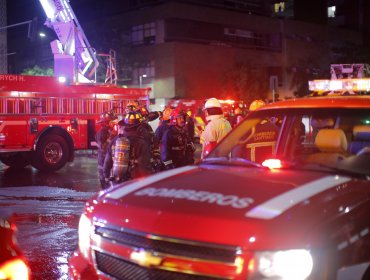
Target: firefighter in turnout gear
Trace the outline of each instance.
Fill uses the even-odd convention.
[[[110,143],[104,163],[104,174],[107,181],[111,181],[115,184],[129,180],[145,176],[151,174],[152,170],[150,162],[150,136],[146,128],[142,124],[142,117],[139,111],[130,111],[125,115],[124,120],[118,121],[118,134]]]
[[[102,189],[106,189],[109,186],[105,180],[104,172],[103,171],[104,162],[108,147],[114,135],[113,121],[117,118],[113,112],[106,112],[101,115],[98,122],[101,126],[97,133],[96,132],[95,138],[97,145],[97,153],[98,169],[98,173],[99,179]]]
[[[172,111],[170,121],[170,126],[165,132],[162,139],[161,148],[161,158],[165,166],[166,170],[187,165],[194,163],[189,161],[189,146],[194,147],[194,146],[190,140],[185,126],[186,118],[186,113],[177,108]],[[194,154],[194,148],[192,150]]]
[[[160,157],[159,142],[158,142],[152,127],[147,123],[158,118],[162,116],[162,112],[155,111],[153,112],[149,112],[147,108],[144,106],[139,107],[139,111],[143,117],[142,122],[142,126],[147,129],[149,137],[150,144],[151,158],[150,160],[153,172],[156,173],[164,170],[164,167]]]
[[[205,102],[204,110],[206,115],[206,119],[208,122],[204,130],[201,135],[200,140],[202,147],[202,158],[208,154],[225,135],[229,132],[232,128],[228,120],[224,117],[222,109],[221,104],[216,98],[210,98]]]
[[[276,142],[279,134],[280,129],[275,123],[275,118],[271,119],[261,119],[252,129],[251,134],[246,136],[244,140],[237,146],[236,146],[232,152],[233,156],[244,158],[250,160],[254,162],[261,163],[273,155],[275,151]],[[256,100],[251,103],[250,107],[250,111],[254,111],[266,104],[261,100]]]

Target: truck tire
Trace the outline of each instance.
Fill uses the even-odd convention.
[[[13,169],[21,169],[25,167],[30,164],[30,161],[28,155],[24,153],[17,153],[10,156],[3,157],[1,158],[1,162]]]
[[[62,168],[67,163],[69,155],[69,151],[68,146],[66,140],[62,136],[55,134],[50,134],[41,138],[38,143],[31,163],[33,167],[41,171],[48,172],[56,171]]]

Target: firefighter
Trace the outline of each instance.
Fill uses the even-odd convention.
[[[143,117],[143,121],[148,122],[150,122],[157,119],[161,117],[162,113],[163,112],[157,111],[153,111],[149,112],[146,106],[139,106],[138,111],[139,109]]]
[[[142,117],[139,111],[130,111],[125,115],[124,120],[118,121],[118,135],[114,138],[112,140],[108,148],[104,163],[104,174],[107,181],[111,181],[115,184],[132,179],[142,177],[151,174],[152,170],[150,162],[150,145],[149,138],[150,136],[147,130],[142,124]]]
[[[242,110],[238,105],[233,111],[233,115],[230,121],[230,123],[232,126],[233,127],[237,126],[243,119],[244,117]]]
[[[103,170],[104,162],[108,147],[114,135],[114,131],[112,121],[116,120],[116,116],[111,112],[108,112],[101,114],[100,119],[97,123],[100,123],[100,128],[96,134],[95,138],[97,145],[97,151],[98,171],[98,175],[99,179],[102,189],[105,189],[109,186],[105,180],[105,178]]]
[[[214,98],[209,98],[206,102],[204,106],[204,111],[208,122],[204,130],[201,135],[200,140],[202,147],[202,157],[206,156],[215,146],[232,128],[228,120],[224,117],[222,109],[221,104],[218,99]]]
[[[194,120],[192,116],[192,112],[189,108],[186,113],[186,128],[188,132],[189,137],[192,142],[194,142],[195,128]]]
[[[155,132],[156,141],[160,144],[162,141],[163,136],[165,131],[169,128],[170,124],[170,120],[171,114],[173,109],[171,107],[167,107],[163,110],[162,115],[162,116],[160,119],[160,123]]]
[[[250,135],[246,136],[244,141],[243,141],[233,150],[232,155],[233,156],[244,158],[250,160],[254,162],[261,163],[266,159],[274,155],[275,148],[277,139],[280,129],[273,121],[275,118],[271,119],[262,119],[253,127]],[[266,104],[261,100],[256,100],[251,103],[249,110],[254,111]]]
[[[194,144],[190,140],[187,133],[185,125],[186,119],[186,113],[178,108],[177,108],[172,111],[170,119],[170,126],[165,132],[162,139],[161,148],[161,158],[167,170],[187,165],[193,163],[189,161],[189,150],[188,146],[194,147]],[[193,154],[195,149],[193,147]]]
[[[151,126],[148,122],[149,122],[156,119],[162,115],[162,112],[156,112],[158,111],[150,112],[149,112],[145,106],[140,106],[139,111],[142,116],[142,126],[147,130],[149,137],[151,155],[151,159],[150,159],[153,172],[156,173],[162,171],[164,168],[163,164],[160,157],[159,144],[156,137],[152,127]]]

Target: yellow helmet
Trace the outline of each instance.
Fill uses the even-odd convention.
[[[254,111],[263,106],[267,104],[262,100],[258,99],[259,100],[254,100],[250,105],[249,109],[250,111]]]
[[[173,109],[171,107],[167,107],[163,110],[162,114],[162,118],[160,119],[165,120],[169,120],[171,115],[171,113]]]

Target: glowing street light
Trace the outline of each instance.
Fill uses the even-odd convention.
[[[140,75],[139,78],[139,87],[142,87],[142,79],[144,76],[144,78],[148,76],[145,74],[142,75]]]

